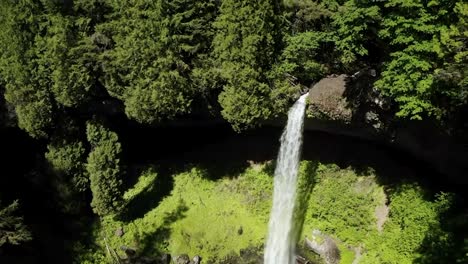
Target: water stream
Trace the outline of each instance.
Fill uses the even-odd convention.
[[[275,171],[274,182],[273,204],[269,224],[269,232],[265,249],[264,260],[264,264],[293,264],[296,239],[294,236],[293,216],[295,204],[297,179],[301,150],[303,130],[303,126],[307,94],[301,96],[289,111],[287,125],[281,137],[281,143]]]

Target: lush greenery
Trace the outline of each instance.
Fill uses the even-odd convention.
[[[95,239],[101,245],[92,253],[82,253],[80,259],[87,259],[92,263],[108,258],[103,237],[107,238],[109,247],[116,249],[123,245],[137,249],[139,253],[148,256],[169,252],[176,255],[186,253],[192,256],[199,255],[207,262],[222,263],[240,255],[243,250],[262,248],[265,240],[271,204],[273,182],[271,163],[256,164],[237,175],[227,174],[214,181],[205,169],[190,167],[174,175],[174,186],[170,194],[157,205],[150,208],[142,217],[127,221],[117,220],[111,217],[105,217],[98,228],[94,232]],[[421,187],[414,183],[402,183],[391,187],[378,185],[375,173],[357,173],[351,169],[341,169],[335,165],[326,165],[303,161],[301,167],[301,190],[309,189],[310,193],[303,198],[296,212],[303,211],[303,224],[299,237],[300,241],[307,237],[311,237],[313,230],[318,229],[336,240],[341,251],[341,263],[352,263],[357,249],[361,252],[360,263],[427,263],[420,258],[430,254],[425,247],[429,239],[433,243],[444,243],[448,245],[453,242],[453,234],[441,228],[440,218],[451,205],[452,200],[450,194],[440,193],[433,196],[426,194]],[[157,174],[153,169],[144,171],[133,188],[127,191],[127,203],[144,195],[149,191],[151,184],[156,184]],[[383,205],[389,206],[389,214],[384,216],[383,226],[380,230],[377,223],[376,208]],[[443,254],[458,254],[449,258],[463,260],[464,253],[445,247]],[[119,228],[124,229],[124,234],[121,238],[113,234]],[[440,260],[447,261],[448,257]],[[261,255],[261,250],[257,254]]]
[[[400,0],[378,1],[273,1],[206,1],[202,3],[188,0],[168,1],[133,1],[126,3],[111,1],[73,1],[72,5],[50,0],[17,2],[9,0],[2,0],[0,42],[2,46],[0,65],[0,79],[5,88],[5,98],[15,108],[19,126],[35,137],[50,137],[50,133],[64,117],[71,117],[74,108],[95,115],[97,104],[102,100],[125,105],[122,109],[128,117],[142,123],[154,123],[198,113],[220,115],[238,131],[259,125],[262,121],[284,113],[303,85],[307,86],[330,73],[351,73],[367,67],[375,68],[380,76],[374,86],[395,102],[397,116],[415,119],[431,116],[444,121],[457,119],[467,103],[467,37],[468,5],[461,0],[439,1],[404,1]]]
[[[87,166],[90,182],[90,186],[93,196],[91,204],[95,213],[101,216],[116,213],[120,210],[123,204],[122,181],[119,160],[119,156],[121,152],[121,146],[119,142],[116,133],[110,131],[102,125],[96,122],[89,122],[87,125],[87,137],[92,147],[92,149],[88,157]]]
[[[143,254],[162,252],[201,254],[208,259],[237,257],[246,248],[255,251],[262,248],[270,204],[271,186],[271,168],[267,164],[225,178],[223,174],[212,179],[199,167],[170,173],[158,171],[159,165],[136,159],[140,151],[126,152],[128,137],[137,137],[130,130],[151,127],[156,130],[175,121],[222,121],[238,133],[253,129],[272,119],[284,116],[290,106],[303,91],[324,77],[333,74],[353,74],[359,71],[376,70],[373,82],[357,94],[375,94],[389,104],[380,110],[392,118],[430,120],[465,135],[468,105],[468,4],[462,0],[293,0],[276,1],[270,0],[134,0],[130,1],[90,0],[59,1],[53,0],[0,0],[0,128],[2,144],[15,144],[14,149],[1,147],[7,169],[0,179],[0,247],[10,249],[22,243],[27,251],[40,243],[33,236],[49,232],[40,229],[33,216],[49,215],[76,236],[66,241],[65,251],[77,253],[71,257],[84,261],[104,261],[103,236],[113,249],[123,242],[136,248]],[[462,251],[449,256],[417,252],[423,248],[433,253],[442,248],[460,248],[438,218],[450,208],[451,195],[441,193],[435,198],[416,185],[387,186],[378,184],[375,178],[310,162],[303,165],[296,217],[298,224],[297,236],[303,238],[314,228],[318,228],[340,241],[344,259],[352,259],[353,251],[362,250],[362,261],[398,263],[435,260],[467,260]],[[390,204],[390,217],[381,231],[375,225],[374,208],[385,206],[385,201]],[[124,226],[125,234],[119,239],[111,235],[117,226]],[[160,198],[157,202],[146,198],[153,195]],[[451,226],[463,226],[457,218]],[[167,155],[156,147],[152,152]]]

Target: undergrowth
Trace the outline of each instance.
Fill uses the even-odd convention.
[[[124,218],[109,216],[101,219],[100,224],[94,227],[94,246],[77,244],[77,263],[103,263],[104,259],[110,260],[105,244],[117,252],[122,245],[135,249],[142,256],[155,256],[165,251],[173,255],[186,254],[190,256],[200,255],[206,263],[237,263],[261,261],[262,250],[267,232],[273,185],[272,163],[251,166],[234,177],[230,175],[213,179],[204,169],[194,166],[173,175],[173,188],[169,195],[154,204],[142,217]],[[303,244],[304,239],[317,229],[333,238],[341,251],[341,263],[353,263],[357,249],[361,254],[360,263],[411,263],[421,257],[420,249],[429,233],[434,233],[443,241],[448,236],[441,228],[438,216],[450,206],[451,195],[443,194],[432,197],[416,184],[404,184],[391,188],[379,184],[375,173],[360,174],[350,169],[341,169],[334,165],[325,165],[304,160],[301,164],[295,217],[299,244]],[[156,171],[151,169],[143,172],[135,186],[126,192],[124,197],[128,206],[143,193],[158,187],[155,183],[159,176]],[[377,231],[376,207],[387,205],[390,209],[382,231]],[[115,234],[118,229],[124,230],[121,236]]]

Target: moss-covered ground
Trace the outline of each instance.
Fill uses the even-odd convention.
[[[97,245],[96,250],[80,251],[79,263],[102,263],[110,260],[106,245],[123,256],[119,248],[123,246],[134,248],[140,255],[151,256],[164,252],[176,255],[185,253],[191,256],[200,255],[206,263],[248,263],[239,256],[249,250],[260,256],[266,236],[272,195],[273,176],[272,163],[254,164],[236,175],[218,175],[214,178],[203,169],[193,166],[168,176],[173,179],[171,192],[153,204],[147,212],[137,217],[105,217],[94,228],[93,239]],[[441,229],[438,216],[448,207],[450,196],[446,194],[430,196],[414,183],[407,183],[394,186],[381,186],[373,172],[357,173],[351,169],[341,169],[336,166],[303,161],[301,167],[296,215],[300,246],[315,228],[334,238],[341,250],[341,263],[353,263],[356,251],[361,251],[360,263],[412,263],[421,258],[421,250],[426,247],[428,237],[432,235],[440,238],[437,243],[448,241],[448,234]],[[147,170],[142,173],[134,187],[128,190],[124,197],[130,207],[134,200],[153,192],[158,192],[158,170]],[[377,206],[389,206],[389,215],[385,219],[382,230],[378,231],[376,210]],[[124,231],[122,236],[114,234],[120,227]],[[229,261],[238,258],[237,262]]]

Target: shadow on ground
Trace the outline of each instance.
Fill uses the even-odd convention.
[[[215,180],[225,177],[234,177],[252,164],[275,160],[279,146],[279,140],[282,130],[277,128],[267,127],[240,134],[235,133],[225,126],[190,129],[185,128],[139,129],[128,131],[122,135],[126,163],[135,164],[157,165],[158,179],[154,186],[134,199],[130,205],[126,217],[127,221],[141,217],[170,193],[173,187],[172,176],[196,165],[207,172],[208,178]],[[442,191],[456,193],[457,201],[449,211],[440,216],[443,227],[450,237],[445,244],[440,242],[441,238],[434,234],[427,234],[421,249],[422,256],[418,263],[443,263],[448,260],[466,260],[462,249],[468,244],[464,239],[467,233],[466,217],[467,217],[465,186],[449,183],[444,175],[436,173],[431,164],[425,163],[404,152],[360,139],[312,131],[304,131],[303,160],[317,161],[324,164],[336,164],[342,168],[350,168],[361,174],[376,173],[378,184],[387,186],[386,193],[390,194],[403,183],[416,182],[427,190],[427,199],[433,199],[434,194]],[[142,239],[151,249],[153,241],[165,236],[169,230],[161,230],[152,236]],[[183,206],[178,214],[168,217],[168,221],[175,217],[183,217]],[[268,168],[273,176],[274,161]]]
[[[184,218],[188,208],[181,200],[181,202],[176,209],[176,210],[170,213],[166,214],[164,218],[163,223],[159,229],[152,233],[143,235],[143,236],[136,239],[142,245],[141,252],[144,255],[149,254],[156,248],[166,249],[167,245],[165,244],[170,236],[171,229],[170,228],[171,224],[179,220]]]
[[[421,256],[413,263],[420,264],[456,263],[468,263],[468,210],[466,199],[456,196],[451,206],[447,211],[443,212],[439,215],[439,221],[441,224],[441,231],[435,228],[427,233],[418,251]]]
[[[148,212],[157,206],[162,201],[164,197],[168,196],[173,188],[173,179],[172,175],[174,175],[175,171],[168,167],[162,166],[152,166],[152,171],[157,174],[155,181],[153,182],[129,201],[121,215],[119,215],[119,220],[126,222],[130,222],[138,218],[142,217]],[[138,175],[142,173],[141,170]]]

